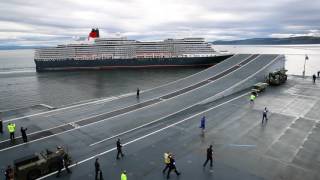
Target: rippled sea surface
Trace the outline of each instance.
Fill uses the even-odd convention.
[[[227,45],[215,46],[214,47],[219,50],[226,50],[233,53],[249,53],[272,54],[284,54],[286,57],[286,69],[288,70],[288,74],[301,75],[303,71],[305,59],[305,55],[308,55],[309,59],[306,63],[305,69],[306,75],[310,76],[320,70],[320,45],[277,45],[279,46],[271,45],[239,45],[237,46]]]
[[[137,86],[142,90],[148,89],[168,83],[193,74],[203,70],[203,68],[173,68],[151,69],[112,70],[90,71],[73,71],[47,72],[37,73],[35,70],[35,65],[33,61],[33,50],[0,50],[0,112],[6,110],[27,107],[39,104],[46,104],[55,107],[93,99],[135,93]],[[305,53],[309,55],[309,59],[306,63],[306,74],[310,75],[320,70],[320,45],[310,45],[302,46],[214,46],[215,49],[222,50],[226,50],[233,53],[253,53],[276,54],[285,54],[287,59],[286,66],[289,74],[294,74],[301,75],[303,70]]]
[[[45,72],[37,73],[35,70],[35,65],[33,61],[33,50],[12,50],[8,51],[0,51],[0,112],[6,110],[27,107],[40,104],[44,104],[56,107],[62,106],[77,102],[100,98],[130,94],[135,92],[138,86],[142,91],[148,89],[165,84],[198,72],[205,68],[172,68],[150,69],[107,70],[95,71],[71,71]]]

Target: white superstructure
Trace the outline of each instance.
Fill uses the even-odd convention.
[[[145,58],[161,58],[184,57],[204,57],[215,56],[216,52],[211,48],[211,45],[205,42],[204,38],[194,38],[172,39],[167,39],[162,41],[142,42],[134,40],[128,40],[125,36],[120,38],[96,38],[93,44],[77,44],[59,45],[56,47],[37,49],[35,52],[35,59],[43,61],[72,59],[77,60],[109,59],[122,59]]]

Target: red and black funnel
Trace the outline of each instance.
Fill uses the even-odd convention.
[[[99,38],[99,30],[97,27],[96,29],[92,29],[90,33],[89,32],[88,41],[89,39],[90,38]]]

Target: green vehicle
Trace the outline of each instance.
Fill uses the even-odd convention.
[[[268,78],[267,76],[267,81],[269,85],[280,85],[286,82],[287,80],[287,76],[286,74],[287,70],[283,69],[281,69],[281,70],[269,73]]]
[[[59,161],[65,154],[69,157],[71,157],[61,148],[58,148],[57,151],[53,152],[47,150],[46,153],[37,153],[23,157],[14,161],[14,174],[15,180],[33,180],[50,173],[58,170]],[[68,158],[70,161],[69,163],[71,164],[71,159],[72,158]]]
[[[268,85],[269,84],[265,83],[260,82],[258,83],[253,86],[252,93],[256,95],[256,94],[264,91]]]

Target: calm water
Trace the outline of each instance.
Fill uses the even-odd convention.
[[[286,57],[286,69],[288,69],[288,74],[302,75],[305,59],[305,55],[308,55],[309,59],[306,63],[306,75],[310,76],[320,70],[320,45],[283,45],[279,46],[259,45],[252,46],[246,45],[236,46],[226,45],[221,46],[213,46],[219,50],[227,50],[234,53],[250,53],[273,54],[284,54]]]
[[[62,72],[56,72],[36,73],[33,58],[33,50],[11,50],[9,51],[0,51],[0,112],[5,110],[26,107],[39,104],[45,104],[56,107],[81,101],[97,98],[127,94],[128,93],[134,93],[137,87],[143,90],[164,84],[191,75],[204,69],[202,68],[183,68],[124,70],[86,71]],[[274,53],[281,54],[285,54],[287,59],[286,66],[289,74],[302,74],[305,53],[310,57],[306,64],[306,74],[311,75],[320,69],[320,46],[313,45],[309,46],[214,46],[219,50],[227,50],[234,53],[266,53],[270,54]]]
[[[39,104],[45,104],[56,107],[90,99],[113,96],[121,95],[129,93],[135,93],[137,87],[143,90],[164,84],[190,75],[205,69],[203,68],[180,68],[125,70],[86,71],[51,72],[36,73],[33,58],[33,50],[12,50],[8,51],[0,51],[0,112],[5,110],[26,107]]]

